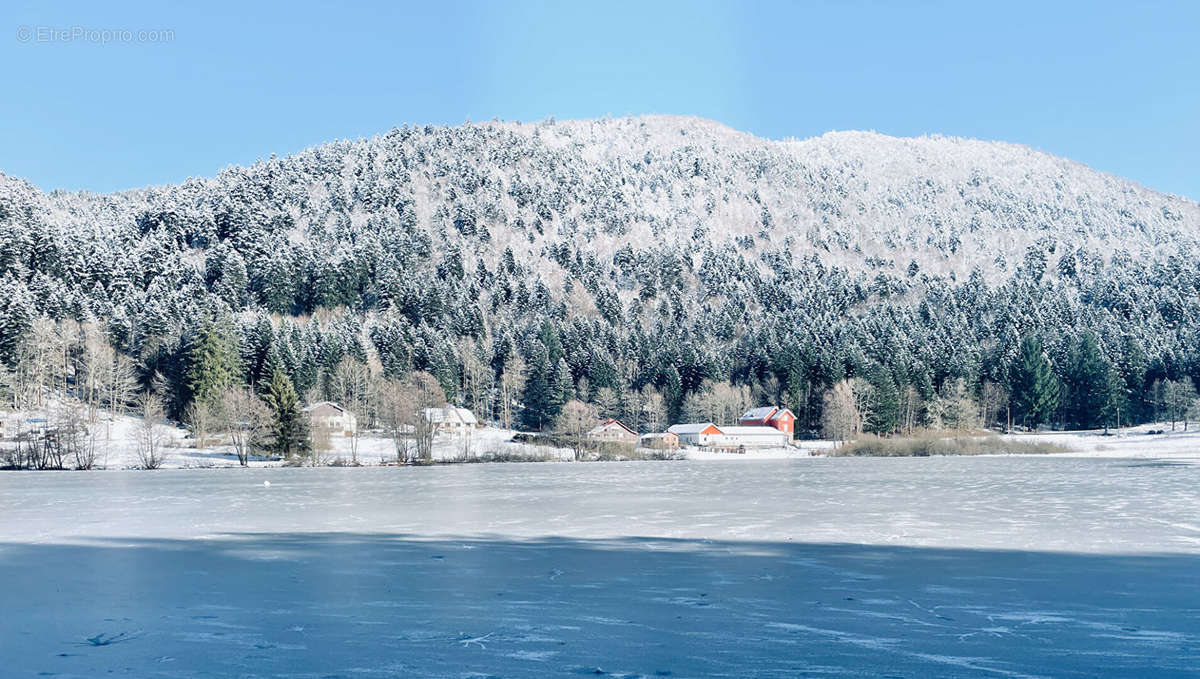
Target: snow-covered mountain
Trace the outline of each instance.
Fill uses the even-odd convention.
[[[6,205],[29,209],[54,232],[129,241],[139,235],[138,222],[158,218],[199,244],[215,240],[218,220],[241,208],[257,221],[286,220],[292,241],[343,241],[347,232],[409,217],[437,243],[456,244],[468,251],[511,246],[520,262],[540,261],[549,245],[570,242],[607,259],[623,245],[687,244],[695,252],[729,244],[750,258],[785,246],[795,257],[817,252],[827,263],[895,270],[915,259],[923,269],[964,274],[977,267],[991,279],[1020,261],[1028,246],[1040,240],[1105,256],[1116,250],[1151,259],[1194,244],[1200,232],[1200,206],[1023,146],[946,137],[899,139],[869,132],[836,132],[803,141],[767,141],[700,119],[658,116],[553,123],[482,123],[450,128],[403,128],[369,140],[329,143],[287,158],[273,158],[246,168],[229,168],[215,178],[110,195],[58,192],[45,196],[27,184],[5,177],[1,195]]]
[[[1080,331],[1094,331],[1115,365],[1131,338],[1145,355],[1173,365],[1195,365],[1200,206],[1026,147],[948,137],[899,139],[868,132],[837,132],[801,141],[763,140],[702,119],[653,116],[622,119],[400,128],[371,139],[335,142],[183,183],[106,195],[41,191],[20,179],[0,176],[0,272],[7,295],[49,315],[106,318],[120,344],[136,356],[149,337],[183,335],[203,316],[307,316],[323,308],[345,308],[356,333],[364,327],[396,373],[417,367],[455,373],[463,361],[460,339],[469,338],[492,363],[512,343],[525,357],[547,321],[565,340],[572,377],[663,384],[679,379],[683,394],[707,378],[788,382],[800,355],[814,383],[881,365],[893,367],[899,383],[924,370],[929,383],[1002,371],[1022,335],[1036,332],[1063,362]]]

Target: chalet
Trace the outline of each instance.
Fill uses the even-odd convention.
[[[727,426],[721,428],[721,435],[713,440],[711,445],[722,448],[735,449],[786,447],[791,438],[790,434],[770,426],[756,425],[758,426]]]
[[[781,432],[787,433],[790,437],[794,432],[794,424],[795,416],[789,409],[770,406],[748,410],[739,420],[739,425],[746,427],[772,427]]]
[[[638,442],[638,434],[618,420],[614,419],[608,419],[593,429],[586,433],[588,439],[600,441],[608,441],[636,445]]]
[[[678,448],[680,440],[678,436],[671,432],[665,432],[661,433],[653,433],[643,434],[640,438],[640,444],[642,447],[659,450],[673,450]]]
[[[435,408],[426,408],[424,412],[426,418],[433,424],[435,433],[468,433],[479,425],[478,421],[469,409],[456,407],[446,403],[443,407]]]
[[[355,414],[349,411],[335,403],[328,401],[324,401],[311,404],[303,409],[310,419],[310,423],[313,429],[328,430],[331,434],[348,436],[356,431],[357,424]]]
[[[679,442],[697,446],[707,446],[721,435],[722,431],[712,423],[702,423],[676,424],[669,427],[667,431],[678,436]]]

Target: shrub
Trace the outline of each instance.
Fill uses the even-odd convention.
[[[1001,437],[993,434],[973,435],[963,433],[925,432],[913,436],[888,438],[871,435],[861,437],[830,452],[830,456],[925,457],[947,455],[1018,454],[1044,454],[1070,451],[1067,447],[1060,444],[1044,441],[1034,441]]]

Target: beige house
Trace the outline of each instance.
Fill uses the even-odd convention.
[[[442,407],[436,408],[426,408],[424,412],[427,419],[433,424],[435,433],[466,433],[479,426],[479,422],[469,409],[461,408],[447,404]]]
[[[605,421],[590,431],[585,435],[588,439],[600,441],[607,441],[637,445],[638,441],[638,437],[637,433],[616,419],[610,419]]]
[[[664,432],[660,433],[653,433],[643,434],[640,438],[641,446],[647,448],[662,450],[673,450],[678,449],[680,441],[678,435],[671,432]]]
[[[323,401],[306,406],[303,410],[310,418],[310,424],[313,429],[322,429],[327,431],[332,435],[351,435],[356,431],[357,425],[355,414],[332,402]]]

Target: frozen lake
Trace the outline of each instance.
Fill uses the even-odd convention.
[[[556,676],[685,677],[1185,677],[1200,669],[1200,466],[1144,460],[1014,457],[1010,458],[824,459],[774,461],[468,465],[424,468],[304,469],[0,474],[0,676],[267,677],[533,677]]]

